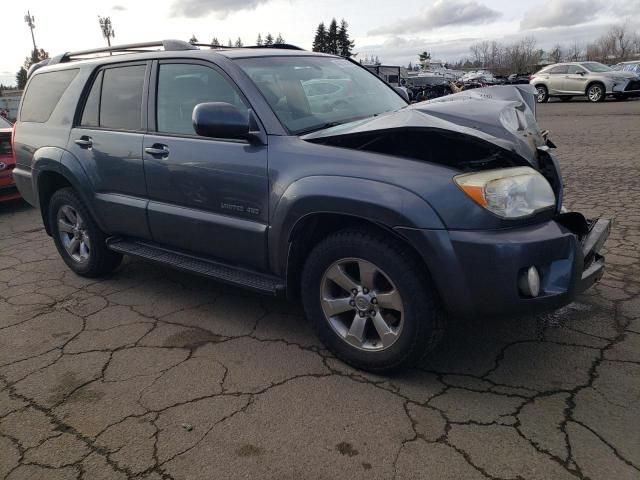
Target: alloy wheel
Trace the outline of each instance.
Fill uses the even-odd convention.
[[[355,348],[367,351],[380,351],[391,347],[398,339],[402,330],[404,318],[403,302],[398,290],[385,272],[373,263],[359,258],[346,258],[335,262],[326,270],[321,281],[320,301],[325,318],[335,333],[343,340]]]
[[[588,93],[588,97],[590,101],[595,102],[599,101],[601,98],[603,93],[601,87],[597,85],[593,85],[595,86],[590,87]]]
[[[63,205],[58,209],[57,218],[58,235],[63,246],[68,255],[76,262],[83,264],[87,263],[90,259],[91,247],[91,241],[83,219],[74,207],[67,205]]]
[[[544,101],[546,97],[546,90],[542,87],[538,87],[537,90],[537,102],[540,103]]]

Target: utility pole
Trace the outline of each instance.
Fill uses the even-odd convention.
[[[102,31],[103,36],[107,41],[109,48],[111,45],[111,38],[115,38],[115,32],[114,32],[110,17],[102,17],[98,16],[100,27]]]
[[[34,31],[35,25],[35,17],[31,15],[29,11],[28,10],[27,15],[24,16],[24,20],[28,25],[30,29],[33,43],[34,51],[37,51],[37,49],[33,29]]]

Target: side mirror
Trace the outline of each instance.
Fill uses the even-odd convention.
[[[200,136],[217,138],[250,140],[248,139],[253,136],[250,133],[250,118],[248,112],[242,111],[235,106],[231,104],[223,102],[210,102],[199,104],[193,109],[192,120],[195,132]]]
[[[410,102],[410,99],[406,89],[402,87],[394,87],[395,91],[403,98],[408,102]]]

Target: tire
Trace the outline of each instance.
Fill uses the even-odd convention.
[[[561,96],[560,98],[562,102],[568,102],[574,97],[570,96]]]
[[[548,89],[543,85],[537,85],[536,88],[537,92],[536,99],[537,103],[545,103],[547,102],[549,98]]]
[[[587,87],[586,94],[589,101],[593,103],[596,103],[604,101],[606,97],[606,92],[604,86],[600,83],[593,83]]]
[[[445,317],[440,305],[440,300],[427,274],[417,265],[419,264],[402,244],[375,231],[363,229],[347,229],[331,235],[316,245],[308,257],[301,276],[302,301],[306,315],[323,344],[340,359],[357,368],[378,373],[385,373],[412,365],[435,347],[444,333]],[[370,282],[357,273],[377,269]],[[341,303],[333,317],[329,311],[334,300]],[[354,285],[358,293],[355,297],[351,289]],[[333,279],[338,277],[342,287]],[[367,283],[371,289],[367,291]]]
[[[69,268],[77,274],[86,277],[96,277],[111,272],[121,263],[122,255],[106,248],[106,236],[96,225],[87,208],[72,188],[63,188],[55,192],[50,199],[48,215],[51,231],[57,250]]]

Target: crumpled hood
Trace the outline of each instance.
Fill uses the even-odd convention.
[[[484,140],[517,154],[535,166],[537,148],[547,144],[535,120],[535,88],[530,85],[513,85],[511,86],[495,86],[469,90],[431,100],[410,105],[400,110],[318,131],[301,137],[303,140],[316,141],[324,138],[350,135],[376,131],[387,132],[394,129],[425,128],[464,134]]]

